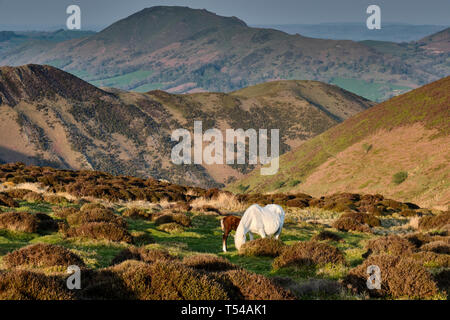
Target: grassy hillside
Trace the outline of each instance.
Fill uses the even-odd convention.
[[[174,129],[185,128],[193,132],[194,120],[203,120],[204,131],[213,127],[223,131],[229,128],[281,129],[280,153],[283,153],[297,146],[302,142],[326,130],[352,115],[364,110],[374,103],[336,87],[313,81],[278,81],[252,87],[228,94],[222,93],[199,93],[183,95],[154,91],[143,93],[128,92],[114,89],[100,89],[68,73],[49,66],[28,65],[19,67],[0,67],[0,115],[3,123],[0,129],[0,161],[23,161],[31,164],[50,165],[62,168],[102,170],[113,173],[165,179],[179,183],[206,187],[220,186],[250,171],[253,167],[246,165],[203,165],[175,165],[170,161],[171,151],[175,143],[170,140]]]
[[[403,90],[411,89],[448,75],[449,67],[447,62],[449,51],[443,51],[438,55],[415,43],[408,45],[406,56],[400,56],[402,45],[397,45],[395,52],[387,52],[367,44],[345,40],[327,40],[287,34],[278,30],[248,27],[244,22],[234,17],[223,17],[207,11],[180,7],[157,6],[145,9],[115,23],[100,32],[86,38],[70,40],[46,47],[29,43],[16,50],[2,52],[0,65],[20,65],[28,63],[48,64],[61,68],[95,84],[103,84],[127,90],[141,91],[155,88],[177,93],[205,91],[232,91],[251,85],[274,80],[304,79],[331,82],[335,79],[357,79],[366,85],[362,91],[359,85],[347,87],[357,94],[380,101],[400,93],[399,86]]]
[[[448,77],[389,100],[360,113],[303,144],[297,149],[282,156],[280,160],[280,172],[273,176],[260,176],[258,171],[253,172],[243,179],[228,186],[229,190],[239,191],[244,187],[248,192],[293,191],[300,191],[315,195],[337,192],[362,192],[381,193],[406,201],[414,201],[424,205],[432,205],[445,207],[449,205],[449,154],[448,150],[450,127],[450,78]],[[408,176],[399,183],[396,176]]]

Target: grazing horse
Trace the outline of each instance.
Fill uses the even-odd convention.
[[[263,238],[274,235],[277,240],[284,224],[285,213],[281,206],[274,204],[270,204],[263,207],[253,203],[245,212],[241,219],[235,235],[235,245],[238,251],[246,239],[246,234],[250,232],[259,234]],[[252,239],[251,233],[249,238]]]
[[[241,219],[242,218],[240,218],[236,216],[228,215],[221,220],[221,228],[223,231],[223,242],[222,240],[223,247],[223,251],[227,253],[227,239],[232,230],[236,230],[238,226]]]

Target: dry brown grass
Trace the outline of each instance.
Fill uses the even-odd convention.
[[[14,199],[14,198],[10,196],[6,193],[0,193],[0,206],[13,207],[18,207],[19,205]]]
[[[206,206],[209,206],[220,210],[232,212],[238,212],[245,211],[248,205],[246,203],[239,201],[235,195],[228,193],[220,193],[215,197],[209,198],[205,197],[201,197],[193,200],[191,203],[192,208],[197,209],[201,209]]]
[[[42,194],[32,191],[24,195],[23,200],[30,202],[40,202],[44,201]]]
[[[75,265],[82,267],[85,265],[83,261],[80,257],[64,247],[57,245],[40,243],[36,244],[32,244],[9,253],[3,257],[3,262],[7,268],[24,267],[45,267],[60,266],[67,267],[70,265]]]
[[[6,193],[10,196],[16,199],[20,199],[22,200],[26,194],[27,194],[32,191],[31,190],[25,189],[11,189],[6,191]]]
[[[437,215],[427,216],[422,217],[419,222],[419,229],[421,230],[425,230],[438,229],[443,227],[450,223],[450,212],[445,212]]]
[[[44,194],[43,197],[43,201],[53,204],[65,204],[70,203],[70,200],[62,196],[54,194]]]

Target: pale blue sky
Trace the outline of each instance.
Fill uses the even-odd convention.
[[[416,24],[450,25],[450,0],[307,0],[167,0],[163,1],[143,0],[0,0],[0,26],[10,25],[21,26],[47,26],[64,25],[66,19],[65,8],[71,4],[79,4],[82,10],[82,20],[84,26],[106,26],[144,8],[156,5],[180,5],[195,8],[204,8],[223,16],[236,16],[250,24],[309,24],[329,22],[364,22],[366,18],[366,9],[369,4],[378,4],[382,11],[382,20],[386,22],[396,22]]]

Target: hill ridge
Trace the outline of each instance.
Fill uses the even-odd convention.
[[[450,76],[386,101],[361,112],[306,142],[296,149],[280,156],[280,170],[277,175],[262,177],[256,171],[226,187],[230,190],[237,191],[244,188],[249,192],[299,191],[314,195],[340,191],[345,192],[381,192],[405,201],[423,202],[432,200],[433,196],[424,196],[428,192],[435,196],[434,205],[448,206],[448,201],[450,194],[450,186],[448,174],[448,161],[450,154],[434,144],[449,145],[450,140]],[[393,184],[390,179],[399,171],[409,171],[411,182],[398,185]],[[294,186],[292,181],[299,181]],[[422,151],[416,155],[416,150]]]
[[[107,172],[159,178],[186,184],[218,187],[250,170],[251,165],[237,166],[220,165],[206,166],[176,166],[170,161],[173,144],[170,138],[173,131],[182,127],[192,132],[194,120],[203,120],[205,130],[211,127],[220,129],[279,128],[283,133],[280,143],[280,153],[284,152],[338,123],[340,118],[346,118],[371,106],[372,102],[334,86],[308,81],[285,81],[246,88],[237,95],[217,92],[211,93],[173,94],[162,91],[151,91],[145,94],[113,89],[99,89],[65,72],[49,66],[28,65],[19,67],[7,67],[0,69],[0,116],[3,122],[0,128],[0,136],[6,137],[0,141],[0,158],[3,162],[20,161],[35,164],[51,164],[65,168],[102,170]],[[264,91],[269,87],[275,87],[264,94],[254,97],[247,92]]]

